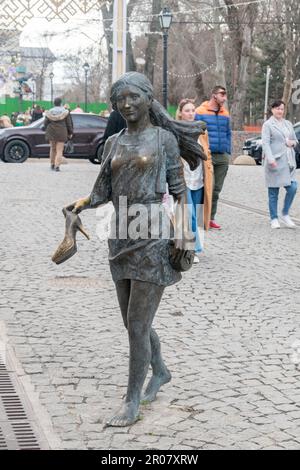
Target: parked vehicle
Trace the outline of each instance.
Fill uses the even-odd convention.
[[[254,159],[257,165],[261,165],[262,163],[262,141],[261,136],[256,136],[255,138],[249,139],[244,142],[243,151]],[[297,168],[300,168],[300,144],[296,147],[296,158]],[[300,122],[294,124],[294,127],[297,138],[300,142]]]
[[[40,158],[49,156],[50,145],[45,139],[45,132],[43,129],[44,117],[27,126],[0,129],[0,157],[3,161],[11,163],[23,163],[29,157]],[[84,113],[71,113],[74,127],[73,139],[72,137],[74,150],[71,154],[72,158],[80,158],[89,159],[92,163],[99,164],[101,161],[101,157],[103,149],[103,136],[107,123],[107,119],[96,114]]]

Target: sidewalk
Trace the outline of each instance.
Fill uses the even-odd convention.
[[[102,428],[106,420],[118,408],[127,384],[128,344],[108,266],[106,242],[100,242],[95,233],[97,224],[101,222],[101,210],[84,212],[81,219],[92,237],[89,242],[78,234],[78,253],[66,263],[56,267],[51,261],[51,256],[63,236],[64,222],[60,209],[66,204],[89,193],[100,168],[87,162],[64,165],[60,174],[51,173],[45,161],[17,165],[1,164],[1,183],[0,282],[2,295],[0,299],[0,320],[5,322],[9,341],[50,417],[64,449],[263,449],[267,448],[300,449],[300,406],[299,371],[291,360],[293,342],[300,339],[299,310],[299,262],[300,230],[283,229],[271,232],[268,219],[258,214],[220,204],[218,220],[224,229],[219,232],[208,232],[202,261],[185,275],[182,282],[166,290],[154,324],[162,341],[163,354],[174,378],[164,387],[153,404],[141,407],[141,421],[128,428]],[[263,182],[262,168],[231,166],[222,195],[224,199],[267,210],[267,197]],[[296,196],[293,215],[300,218],[300,193]]]

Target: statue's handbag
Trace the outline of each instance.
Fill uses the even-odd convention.
[[[169,251],[169,261],[173,269],[180,272],[184,272],[189,270],[192,266],[194,261],[195,251],[193,250],[182,250],[175,247],[175,242],[172,240],[170,240]]]

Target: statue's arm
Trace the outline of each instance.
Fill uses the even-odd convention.
[[[109,158],[109,155],[114,137],[114,136],[107,140],[104,149],[102,163],[99,174],[96,181],[92,191],[90,195],[79,199],[74,202],[65,208],[66,209],[78,214],[82,211],[87,209],[94,208],[106,203],[110,200],[111,192],[111,178],[110,161],[106,161],[107,157]],[[103,164],[105,166],[103,169]]]

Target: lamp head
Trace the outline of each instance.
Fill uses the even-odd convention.
[[[163,31],[167,31],[170,27],[172,22],[172,14],[168,7],[164,7],[162,11],[160,12],[159,17],[160,26]]]

